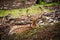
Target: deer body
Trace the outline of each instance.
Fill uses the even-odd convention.
[[[31,24],[29,25],[16,25],[11,28],[9,32],[9,34],[12,34],[17,33],[15,34],[20,33],[21,33],[25,31],[32,29],[30,28],[35,28],[36,24],[35,21],[36,23],[36,18],[32,18],[31,20]]]
[[[16,25],[14,26],[10,29],[9,34],[12,34],[17,33],[15,34],[20,33],[21,33],[25,31],[30,29],[28,25],[20,25],[22,26],[18,25],[19,26]]]

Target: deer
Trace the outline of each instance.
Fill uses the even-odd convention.
[[[9,33],[9,35],[22,33],[28,30],[34,29],[36,26],[36,22],[37,18],[33,17],[30,18],[31,24],[23,25],[16,25],[12,26],[12,27],[9,32],[8,35]]]

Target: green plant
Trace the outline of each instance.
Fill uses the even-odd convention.
[[[36,4],[37,3],[38,4],[42,4],[40,5],[45,4],[44,1],[45,0],[37,0]]]

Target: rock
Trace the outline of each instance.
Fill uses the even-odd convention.
[[[21,5],[17,4],[16,3],[16,7],[19,7]]]
[[[28,20],[19,20],[21,21],[16,21],[15,24],[18,25],[23,25],[30,24],[32,23]]]
[[[0,9],[3,9],[3,6],[0,6]]]
[[[46,3],[51,2],[53,1],[51,0],[44,0]]]
[[[51,17],[46,17],[46,21],[47,20],[51,19]]]
[[[43,15],[46,16],[49,14],[45,12],[44,13]]]
[[[31,2],[27,1],[26,0],[25,4],[31,4]]]
[[[27,20],[28,19],[27,15],[22,15],[19,17],[23,20]]]
[[[45,24],[45,23],[44,22],[39,25],[42,26]]]
[[[43,21],[42,20],[38,20],[36,24],[40,26],[40,25],[44,25]]]
[[[44,22],[41,20],[40,19],[39,24]]]
[[[17,3],[17,5],[21,5],[23,3]]]
[[[54,20],[54,23],[58,23],[58,20]]]
[[[49,23],[52,25],[54,25],[54,23]]]
[[[53,19],[49,19],[48,22],[50,23],[54,21]]]
[[[13,4],[12,7],[13,7],[17,6]]]
[[[4,4],[5,7],[6,5],[6,7],[10,5],[8,4]]]
[[[8,9],[8,7],[4,7],[3,9]]]
[[[23,8],[28,7],[36,3],[36,0],[2,0],[4,1],[1,0],[0,3],[1,8],[0,9],[10,9],[19,8]]]

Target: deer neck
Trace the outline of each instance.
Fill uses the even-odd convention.
[[[36,20],[33,20],[31,26],[33,28],[35,28],[36,24]]]

